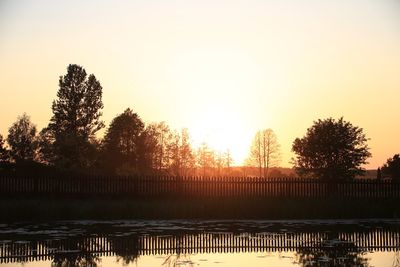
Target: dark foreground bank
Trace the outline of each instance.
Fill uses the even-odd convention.
[[[397,200],[347,200],[325,199],[218,199],[193,199],[189,200],[175,199],[164,199],[138,200],[119,198],[52,199],[36,198],[0,198],[0,218],[1,222],[10,221],[36,220],[85,219],[343,219],[366,218],[398,218],[400,214],[400,206]]]

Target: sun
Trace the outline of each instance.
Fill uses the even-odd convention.
[[[215,151],[223,153],[229,150],[235,165],[242,165],[248,155],[250,143],[255,131],[251,124],[258,118],[254,118],[254,107],[248,97],[255,97],[245,93],[251,88],[257,88],[262,85],[263,71],[250,54],[239,47],[207,46],[200,46],[196,49],[182,50],[176,53],[170,63],[168,75],[172,86],[179,92],[174,99],[175,103],[184,102],[184,114],[179,115],[186,117],[186,125],[192,137],[194,149],[198,147],[204,142]]]
[[[229,152],[233,160],[233,165],[239,166],[243,164],[245,159],[248,157],[252,135],[253,134],[247,123],[240,114],[236,114],[235,111],[229,110],[227,107],[211,108],[207,113],[203,113],[198,115],[194,122],[189,128],[191,135],[194,149],[196,149],[204,142],[217,153],[222,153]]]

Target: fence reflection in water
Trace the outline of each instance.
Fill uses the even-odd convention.
[[[15,240],[6,240],[0,241],[0,263],[36,261],[41,260],[49,260],[56,262],[66,259],[84,259],[88,261],[105,256],[118,256],[128,262],[133,261],[141,255],[160,255],[183,254],[212,253],[261,252],[274,252],[283,251],[304,252],[321,251],[338,249],[351,252],[364,251],[397,251],[400,247],[400,231],[391,229],[372,229],[368,231],[355,231],[333,232],[326,231],[288,232],[237,233],[229,233],[225,232],[217,233],[174,234],[170,235],[124,234],[93,236],[84,236],[62,239],[55,238],[43,240],[31,240],[27,241]]]

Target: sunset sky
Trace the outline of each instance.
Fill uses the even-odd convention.
[[[282,151],[282,166],[289,167],[293,139],[303,136],[314,120],[330,117],[341,117],[365,129],[373,155],[367,168],[376,168],[400,150],[400,0],[285,0],[281,1],[255,0],[206,0],[198,1],[182,0],[102,1],[0,0],[0,133],[6,137],[8,127],[25,111],[39,128],[46,126],[51,116],[51,101],[56,98],[59,76],[65,74],[67,65],[71,63],[82,65],[88,73],[94,73],[103,86],[104,118],[107,126],[113,117],[130,107],[147,123],[165,121],[174,129],[189,128],[195,146],[204,141],[217,150],[231,149],[236,165],[241,165],[248,153],[251,140],[258,129],[271,128],[276,132]]]

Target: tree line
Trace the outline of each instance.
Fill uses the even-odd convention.
[[[52,102],[52,116],[47,126],[39,132],[26,113],[19,116],[9,129],[6,140],[0,134],[0,162],[9,164],[20,169],[29,167],[33,164],[52,167],[61,171],[70,171],[83,173],[129,175],[140,174],[185,175],[230,175],[233,160],[229,150],[222,153],[214,151],[204,142],[197,150],[192,147],[188,129],[172,130],[165,122],[145,124],[137,113],[128,108],[114,118],[106,130],[103,138],[99,139],[96,134],[106,126],[101,119],[103,106],[102,97],[102,86],[93,74],[88,75],[85,69],[78,65],[72,64],[67,67],[67,73],[59,78],[59,87],[57,93],[57,99]]]
[[[70,171],[83,173],[124,175],[145,174],[176,175],[180,176],[197,175],[207,176],[238,175],[232,167],[233,160],[229,150],[221,153],[213,150],[204,142],[197,150],[192,147],[188,129],[172,130],[165,122],[145,124],[137,113],[128,108],[114,118],[106,130],[103,138],[99,139],[96,134],[106,126],[101,119],[103,106],[102,98],[102,86],[93,74],[88,75],[83,67],[75,64],[69,64],[66,75],[60,76],[57,97],[52,104],[52,115],[48,125],[39,132],[26,113],[19,116],[9,129],[7,138],[0,137],[0,172],[8,168],[21,169],[38,166],[63,172]],[[291,150],[296,154],[292,161],[298,175],[326,179],[351,179],[363,173],[362,165],[367,163],[367,159],[371,156],[367,143],[368,139],[360,128],[341,118],[337,120],[329,118],[324,120],[317,120],[307,131],[305,136],[294,140]],[[253,168],[253,176],[268,177],[279,174],[270,170],[280,164],[280,146],[276,135],[271,128],[256,132],[245,165]],[[386,178],[399,179],[400,160],[398,153],[378,170],[378,179]]]

